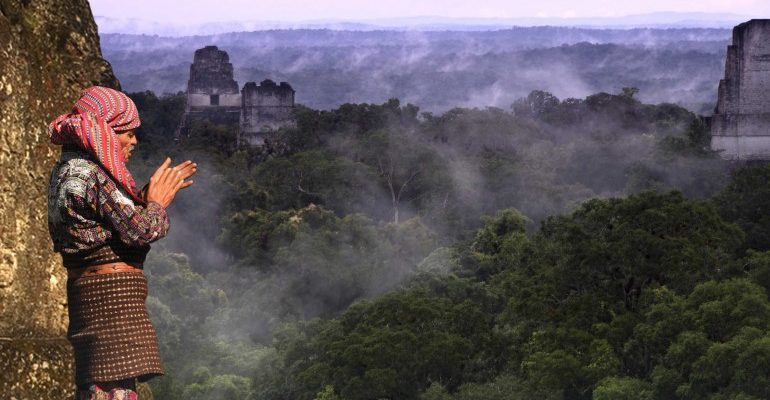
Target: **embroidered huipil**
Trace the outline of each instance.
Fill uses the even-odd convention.
[[[146,207],[135,204],[104,170],[84,152],[65,148],[52,172],[48,196],[48,224],[55,251],[62,254],[65,267],[75,268],[117,261],[122,261],[132,265],[141,266],[150,248],[150,243],[165,236],[169,229],[169,220],[164,207],[152,201]]]

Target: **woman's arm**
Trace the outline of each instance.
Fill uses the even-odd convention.
[[[155,172],[140,197],[147,200],[147,206],[135,205],[133,201],[125,195],[103,171],[99,170],[98,201],[98,214],[110,224],[122,242],[132,246],[141,246],[146,245],[165,236],[169,229],[169,221],[165,208],[169,206],[178,190],[191,186],[193,181],[185,180],[196,172],[198,166],[190,161],[186,161],[173,168],[169,168],[171,160],[167,158]]]
[[[131,246],[144,246],[165,236],[171,227],[165,208],[156,202],[150,202],[145,206],[136,205],[130,198],[122,193],[111,179],[105,175],[104,180],[100,179],[100,183],[97,189],[97,211],[104,221],[109,223],[122,242]]]

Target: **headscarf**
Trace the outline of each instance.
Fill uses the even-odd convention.
[[[85,151],[97,160],[110,176],[125,189],[134,201],[140,204],[145,204],[144,200],[139,197],[134,179],[126,167],[124,157],[120,149],[120,143],[115,131],[123,131],[132,129],[140,126],[140,119],[134,102],[126,95],[119,91],[104,87],[92,86],[82,91],[80,97],[69,114],[60,115],[49,124],[48,134],[52,143],[56,145],[74,145]]]

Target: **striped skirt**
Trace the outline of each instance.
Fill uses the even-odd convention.
[[[67,286],[69,319],[68,338],[74,348],[76,373],[75,378],[77,385],[99,382],[108,382],[134,378],[144,381],[154,376],[163,375],[157,343],[156,334],[149,318],[145,304],[147,293],[147,282],[144,274],[133,272],[120,272],[83,277],[68,281]]]

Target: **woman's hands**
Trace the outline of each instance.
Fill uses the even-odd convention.
[[[178,191],[193,184],[193,180],[185,180],[197,172],[197,164],[193,163],[192,161],[188,160],[170,169],[171,159],[167,158],[155,172],[150,179],[147,191],[147,202],[153,201],[159,203],[162,207],[166,208],[170,205]]]

